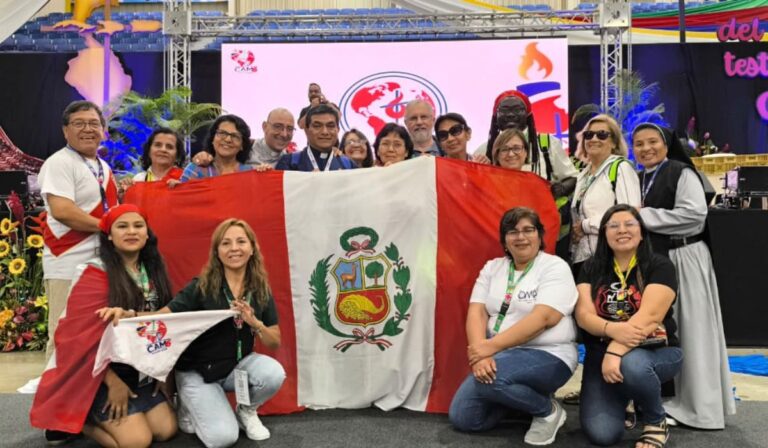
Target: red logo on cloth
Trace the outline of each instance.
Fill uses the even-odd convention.
[[[167,332],[167,326],[163,321],[158,320],[156,321],[152,321],[140,322],[136,330],[139,337],[147,339],[149,343],[147,346],[148,353],[153,354],[164,351],[171,346],[171,339],[165,339]]]

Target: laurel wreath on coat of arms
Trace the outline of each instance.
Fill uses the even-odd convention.
[[[385,322],[381,331],[377,333],[375,327],[368,328],[366,331],[356,328],[349,334],[342,331],[336,327],[331,319],[329,293],[327,278],[331,269],[331,261],[333,254],[318,261],[310,277],[309,284],[312,298],[310,302],[312,306],[315,320],[319,327],[334,336],[346,338],[333,347],[345,353],[352,346],[367,343],[375,345],[382,351],[392,346],[392,342],[385,338],[397,336],[405,330],[400,325],[410,318],[409,310],[412,303],[412,295],[409,288],[410,278],[410,269],[404,262],[395,243],[391,243],[384,249],[384,255],[393,265],[392,278],[396,286],[396,293],[393,299],[396,311],[394,315]],[[358,254],[375,254],[375,246],[379,240],[379,235],[370,227],[357,227],[348,230],[340,236],[340,245],[346,252],[347,257]],[[361,242],[349,240],[363,235],[368,238]]]

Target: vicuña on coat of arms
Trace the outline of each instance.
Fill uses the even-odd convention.
[[[404,331],[400,324],[409,319],[408,311],[412,302],[412,296],[409,288],[410,270],[401,257],[397,247],[393,242],[386,247],[383,253],[377,253],[375,248],[380,239],[378,233],[370,227],[358,227],[347,230],[340,236],[340,246],[346,252],[333,262],[334,254],[319,260],[310,278],[309,284],[312,297],[311,302],[316,323],[327,332],[343,339],[333,347],[343,352],[353,346],[366,343],[375,345],[382,351],[392,346],[392,342],[385,337],[395,337]],[[331,306],[329,294],[328,276],[336,283],[336,297]],[[335,325],[334,321],[344,326],[353,327],[350,334]],[[331,318],[331,307],[335,318]],[[392,314],[393,301],[395,310]]]

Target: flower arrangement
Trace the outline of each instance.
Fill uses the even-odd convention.
[[[41,235],[40,218],[31,216],[25,216],[25,210],[18,195],[13,192],[6,202],[13,218],[5,218],[0,221],[0,351],[27,350],[43,350],[47,343],[47,322],[48,302],[43,290],[42,269],[42,257],[43,239]],[[29,227],[33,232],[28,232],[23,224],[27,219],[38,225]]]
[[[710,132],[704,132],[701,137],[697,137],[696,126],[696,121],[695,117],[691,117],[686,127],[687,145],[689,156],[704,156],[719,153],[726,153],[730,152],[730,146],[727,142],[721,149],[716,146],[712,140]]]

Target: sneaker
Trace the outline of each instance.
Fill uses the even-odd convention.
[[[238,405],[236,413],[241,428],[245,430],[246,434],[249,439],[259,441],[268,439],[270,436],[270,432],[261,422],[257,414],[256,407],[249,407]]]
[[[46,442],[50,446],[60,446],[68,443],[78,438],[79,434],[68,433],[66,432],[54,430],[44,430]]]
[[[564,425],[566,418],[566,412],[557,400],[552,400],[554,412],[546,417],[534,417],[530,427],[526,433],[523,441],[528,444],[537,446],[548,445],[554,442],[558,429]]]
[[[181,400],[178,401],[179,404],[177,408],[177,421],[178,429],[183,432],[187,434],[195,434],[195,430],[193,421],[190,414],[188,410]]]

